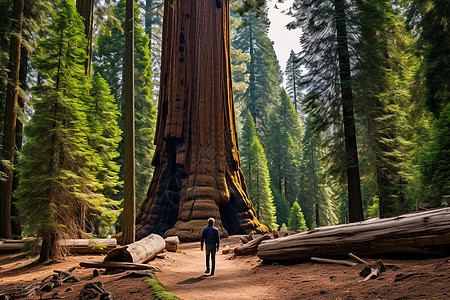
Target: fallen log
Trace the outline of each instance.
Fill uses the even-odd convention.
[[[246,255],[250,254],[258,252],[257,251],[258,246],[262,241],[266,240],[271,239],[271,238],[270,234],[265,234],[253,240],[252,240],[245,244],[234,248],[234,253],[237,255]]]
[[[150,235],[134,243],[119,247],[110,251],[106,256],[104,260],[105,262],[110,261],[121,262],[140,263],[144,263],[150,260],[160,253],[165,249],[165,240],[160,236],[156,234],[150,234]]]
[[[82,267],[89,268],[93,268],[114,269],[135,270],[147,270],[156,271],[157,269],[147,264],[132,263],[126,262],[104,261],[102,262],[80,262],[80,266]]]
[[[107,238],[105,239],[63,239],[59,241],[60,245],[65,248],[68,252],[73,253],[106,253],[117,247],[117,240],[114,238]],[[0,241],[0,253],[6,253],[19,252],[23,250],[25,246],[25,243],[30,241],[33,239],[24,239],[22,240],[6,240]],[[38,246],[39,248],[42,242],[38,240]]]
[[[367,255],[391,254],[412,255],[443,255],[450,252],[450,207],[431,211],[402,215],[397,217],[375,220],[370,220],[348,224],[323,227],[277,239],[264,241],[259,245],[257,255],[262,259],[268,261],[297,261],[306,260],[314,256],[345,256],[350,252]]]
[[[25,243],[14,243],[10,242],[6,243],[4,242],[0,242],[0,253],[11,253],[23,251]]]

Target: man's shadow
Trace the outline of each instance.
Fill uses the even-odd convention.
[[[212,275],[208,275],[204,274],[205,275],[202,275],[198,277],[189,278],[189,279],[176,283],[178,284],[193,284],[201,281],[211,276]]]

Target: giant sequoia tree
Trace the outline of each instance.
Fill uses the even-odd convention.
[[[194,0],[172,1],[165,1],[163,44],[158,119],[155,138],[156,148],[153,160],[155,170],[146,199],[142,205],[137,218],[137,240],[152,232],[166,235],[178,235],[181,240],[194,240],[200,238],[201,231],[209,217],[214,217],[221,235],[245,233],[254,230],[266,232],[267,228],[259,223],[249,198],[240,165],[233,102],[230,56],[229,9],[227,1]]]

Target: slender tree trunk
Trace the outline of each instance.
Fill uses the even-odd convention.
[[[126,0],[126,8],[125,57],[125,143],[125,166],[124,199],[123,230],[123,244],[132,244],[135,240],[135,158],[134,117],[134,0]]]
[[[15,21],[12,27],[15,33],[11,35],[10,66],[9,78],[7,85],[5,109],[4,128],[3,153],[2,158],[8,162],[10,166],[6,166],[0,163],[0,170],[6,174],[6,180],[0,180],[0,237],[4,237],[8,238],[12,237],[11,220],[11,207],[13,179],[13,169],[15,150],[16,124],[19,89],[19,79],[22,29],[23,23],[24,0],[16,0],[13,5],[13,11],[15,15]]]
[[[153,0],[146,0],[145,9],[145,33],[148,34],[148,35],[150,39],[149,47],[151,48],[152,30],[152,6]]]
[[[251,90],[249,91],[250,97],[252,100],[252,102],[256,101],[256,84],[255,63],[255,57],[253,41],[253,25],[250,19],[251,16],[249,16],[249,51],[250,61],[248,69],[249,69],[249,87],[247,87]],[[254,107],[250,107],[250,112],[254,114],[251,115],[253,116],[256,128],[258,128],[258,117],[255,112],[256,110],[253,103],[252,106]]]
[[[22,91],[26,91],[26,80],[28,72],[28,51],[26,47],[22,45],[21,50],[21,57],[20,66],[19,81]],[[18,152],[21,152],[23,139],[22,137],[24,124],[22,123],[20,118],[18,117],[16,121],[16,139],[15,143],[17,152],[15,156],[15,160],[18,161]],[[15,221],[11,220],[12,233],[14,235],[21,236],[21,228],[20,223]],[[23,113],[26,99],[24,94],[19,94],[18,101],[18,105],[19,111]],[[19,179],[18,174],[15,170],[13,176],[13,191],[17,189],[19,184]],[[11,215],[15,217],[19,217],[19,211],[13,204],[11,207]]]
[[[296,112],[298,112],[297,103],[296,85],[296,75],[295,70],[294,55],[292,58],[292,71],[293,85],[294,101],[294,105]]]
[[[351,71],[348,44],[348,35],[346,27],[346,21],[345,4],[344,0],[334,0],[335,8],[338,49],[337,49],[339,60],[340,77],[344,130],[346,158],[346,163],[348,186],[349,210],[349,222],[363,221],[363,215],[360,184],[356,135],[356,131],[353,104],[353,98],[351,78]]]
[[[137,238],[142,238],[152,232],[168,236],[176,235],[182,240],[198,240],[209,217],[214,217],[221,236],[248,233],[253,230],[262,232],[268,229],[256,219],[256,213],[249,198],[241,169],[238,147],[233,98],[230,56],[229,8],[228,1],[194,0],[173,1],[165,1],[163,32],[163,43],[158,118],[155,139],[156,148],[153,160],[155,170],[147,196],[140,209],[137,219]]]
[[[311,151],[313,175],[313,185],[314,195],[315,211],[316,227],[319,227],[320,225],[320,219],[319,206],[317,198],[316,176],[315,168],[314,151],[314,145],[312,141],[311,144]]]
[[[87,43],[86,48],[87,57],[85,63],[85,74],[90,77],[91,69],[92,46],[93,34],[93,20],[94,0],[77,0],[76,3],[77,10],[83,20],[85,29],[85,35],[87,39]]]

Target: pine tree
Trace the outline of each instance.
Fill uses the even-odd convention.
[[[246,109],[250,110],[256,124],[258,131],[264,131],[267,126],[268,118],[268,113],[275,102],[279,92],[278,87],[282,77],[279,65],[273,48],[273,44],[267,36],[269,24],[268,19],[262,16],[257,17],[253,11],[250,11],[243,16],[240,24],[236,30],[236,35],[232,43],[233,47],[246,53],[250,56],[250,60],[247,64],[248,82],[248,86],[246,90],[242,95],[238,95],[238,101],[243,101]]]
[[[302,85],[301,83],[302,79],[301,62],[296,53],[292,49],[288,60],[286,63],[285,75],[286,77],[286,88],[293,103],[294,107],[297,112],[300,112],[300,106],[302,95]]]
[[[153,141],[156,118],[156,111],[154,103],[152,101],[153,96],[152,91],[152,74],[151,61],[149,49],[149,37],[144,32],[139,20],[139,8],[135,5],[135,81],[135,119],[136,175],[136,206],[139,207],[140,203],[144,200],[147,193],[148,186],[152,176],[153,168],[151,164],[154,148]],[[119,126],[123,132],[124,126],[123,116],[124,104],[124,97],[123,84],[125,37],[123,32],[125,24],[125,1],[121,0],[114,9],[114,15],[122,24],[118,27],[115,23],[113,18],[107,21],[102,33],[98,39],[98,51],[95,55],[94,60],[97,65],[97,69],[110,86],[122,117],[119,121]],[[121,167],[120,176],[122,182],[124,178],[123,168],[124,164],[124,154],[123,141],[119,145],[120,156],[117,161]],[[118,194],[118,198],[123,197]]]
[[[308,229],[306,226],[305,221],[300,205],[296,202],[294,202],[290,212],[289,225],[289,230],[300,232],[307,231]]]
[[[25,130],[27,141],[23,149],[22,180],[18,193],[18,206],[29,230],[36,233],[43,238],[40,259],[44,260],[59,255],[58,238],[80,236],[82,229],[82,224],[86,211],[95,210],[97,205],[103,202],[103,196],[96,192],[100,187],[95,177],[98,168],[102,163],[99,157],[88,144],[87,134],[89,130],[84,111],[85,107],[82,98],[89,89],[89,83],[84,73],[85,45],[84,26],[72,1],[60,0],[57,4],[57,10],[52,23],[48,27],[48,32],[45,38],[38,41],[40,53],[32,59],[37,70],[46,77],[45,82],[35,87],[33,91],[34,114]]]
[[[145,0],[145,33],[149,36],[150,40],[149,46],[150,50],[152,66],[152,80],[154,88],[155,88],[153,92],[155,101],[158,99],[160,74],[161,58],[162,32],[162,25],[164,2],[163,0]]]
[[[304,32],[301,39],[303,48],[300,55],[301,62],[308,71],[304,78],[308,85],[308,95],[304,102],[308,113],[314,114],[316,122],[314,130],[327,131],[327,135],[324,141],[330,151],[330,164],[333,168],[334,174],[340,177],[342,183],[346,178],[349,196],[349,212],[350,222],[363,220],[358,160],[354,111],[354,93],[353,81],[351,77],[352,62],[355,58],[352,52],[356,28],[351,21],[356,11],[355,7],[348,7],[344,0],[329,0],[325,1],[309,0],[307,1],[294,1],[293,8],[296,20],[289,24],[289,28],[303,27]]]
[[[255,136],[250,147],[249,156],[249,163],[252,167],[252,173],[247,178],[249,196],[256,211],[256,215],[259,221],[271,230],[276,230],[278,226],[276,223],[275,212],[275,208],[270,188],[270,181],[269,172],[267,166],[267,160],[262,145],[261,145],[257,136]]]
[[[300,185],[299,192],[297,196],[297,201],[302,208],[305,217],[306,225],[310,228],[321,226],[332,225],[337,223],[337,218],[334,205],[329,190],[333,190],[328,185],[328,180],[324,178],[323,169],[321,161],[320,138],[313,133],[311,129],[311,121],[308,117],[306,120],[304,137],[302,141],[302,156],[300,166],[300,175],[298,179],[302,184]]]
[[[278,189],[279,193],[283,195],[291,205],[294,203],[298,192],[299,183],[298,181],[299,171],[301,132],[300,126],[298,122],[298,115],[293,106],[286,92],[283,89],[280,95],[280,101],[275,108],[270,114],[269,121],[269,128],[267,132],[267,149],[269,164],[269,169],[274,186]]]
[[[450,104],[448,104],[442,111],[438,119],[434,123],[434,131],[430,142],[422,155],[421,160],[422,172],[424,176],[424,181],[427,183],[426,186],[431,185],[432,206],[439,206],[443,195],[450,195]]]
[[[402,82],[405,72],[405,64],[407,57],[397,58],[405,34],[398,29],[402,27],[401,23],[395,20],[394,13],[388,1],[378,1],[376,2],[362,2],[358,5],[359,11],[358,20],[360,35],[359,40],[355,48],[359,55],[359,60],[355,67],[355,95],[358,105],[357,110],[360,116],[362,139],[362,157],[361,164],[369,185],[374,192],[374,196],[379,197],[380,217],[387,217],[398,213],[400,208],[405,206],[406,201],[404,187],[407,180],[405,162],[408,157],[406,153],[405,138],[408,126],[406,122],[404,104],[408,99],[408,94],[405,88],[406,84]]]
[[[117,105],[114,98],[110,93],[110,89],[107,83],[97,71],[92,77],[92,87],[88,96],[85,102],[87,119],[90,130],[88,137],[88,142],[91,148],[95,150],[99,157],[102,163],[98,170],[96,177],[101,187],[99,191],[104,195],[106,202],[105,208],[101,212],[101,216],[91,217],[91,224],[87,225],[98,234],[104,234],[107,229],[117,219],[117,209],[118,203],[113,200],[122,184],[119,180],[119,166],[115,161],[119,154],[117,151],[119,141],[121,140],[121,131],[118,126],[118,119],[120,114],[117,109]]]
[[[275,207],[273,203],[273,199],[270,187],[270,179],[267,167],[267,160],[263,149],[259,141],[256,131],[256,127],[250,111],[247,111],[247,113],[240,137],[240,144],[241,166],[245,177],[249,195],[257,214],[258,220],[270,229],[276,229],[277,225],[275,223]]]

